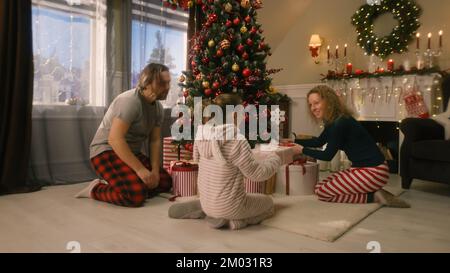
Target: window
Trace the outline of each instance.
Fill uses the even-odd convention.
[[[33,49],[35,74],[34,75],[34,94],[33,103],[50,105],[61,104],[71,104],[101,106],[105,105],[105,57],[106,31],[106,0],[33,0],[32,16],[33,28]]]
[[[168,96],[166,100],[162,102],[165,107],[173,107],[182,96],[178,82],[178,78],[186,67],[187,41],[187,34],[189,14],[185,11],[176,11],[163,7],[162,0],[148,0],[144,1],[136,0],[132,0],[132,40],[131,44],[132,56],[131,68],[132,78],[132,87],[136,86],[140,72],[148,63],[153,62],[161,63],[168,66],[172,77],[171,88]]]

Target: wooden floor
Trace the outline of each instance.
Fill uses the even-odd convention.
[[[35,193],[4,196],[0,196],[0,252],[70,252],[66,249],[69,242],[74,241],[79,243],[81,252],[370,252],[366,248],[369,241],[378,241],[382,252],[450,252],[450,186],[431,182],[415,181],[411,189],[401,196],[412,204],[412,209],[381,208],[353,228],[334,243],[325,242],[269,227],[255,226],[240,231],[212,230],[201,220],[175,220],[167,218],[167,212],[148,205],[141,208],[123,208],[87,199],[76,199],[71,196],[87,184],[50,187]],[[394,183],[398,183],[399,177],[393,176]],[[164,198],[157,202],[168,202]]]

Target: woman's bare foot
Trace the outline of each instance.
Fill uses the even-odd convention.
[[[374,198],[375,202],[379,203],[388,207],[403,208],[411,208],[410,204],[397,197],[386,191],[382,189],[381,189],[376,192],[375,191]]]
[[[94,187],[103,182],[99,179],[94,179],[88,186],[81,191],[75,195],[75,198],[91,198],[91,194]]]

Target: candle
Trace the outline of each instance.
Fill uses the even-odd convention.
[[[327,60],[331,59],[330,58],[330,46],[327,46]]]
[[[443,32],[441,29],[439,32],[439,48],[442,48],[442,40]]]
[[[419,50],[420,48],[420,33],[417,33],[416,36],[416,49]]]
[[[347,44],[345,44],[344,49],[344,57],[348,56],[347,55]]]
[[[391,59],[389,59],[387,65],[388,72],[389,71],[393,71],[394,69],[394,61]]]
[[[346,73],[348,74],[352,74],[352,64],[350,63],[349,62],[346,66]]]
[[[336,59],[340,58],[339,57],[338,51],[339,47],[340,46],[336,45],[336,49],[335,54]]]
[[[427,49],[431,49],[431,38],[432,34],[430,33],[428,33],[428,44]]]

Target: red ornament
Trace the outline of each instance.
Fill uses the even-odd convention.
[[[358,70],[355,70],[355,74],[358,75],[360,75],[364,73],[364,71],[360,69],[356,69]]]
[[[227,26],[225,27],[229,27],[228,28],[232,26],[233,23],[229,20],[227,20],[225,24]]]
[[[231,82],[233,87],[236,87],[238,84],[239,83],[239,79],[236,77],[234,77]]]
[[[246,42],[247,45],[249,46],[253,46],[254,43],[252,39],[248,38]]]
[[[214,13],[209,16],[209,20],[212,22],[216,22],[217,20],[217,14]]]
[[[250,31],[251,34],[256,34],[257,30],[257,28],[256,27],[252,27]]]
[[[220,87],[220,83],[216,81],[215,81],[212,86],[213,89],[218,89]]]
[[[223,52],[221,49],[218,49],[216,53],[216,54],[218,57],[222,57],[224,53]]]
[[[252,71],[248,68],[245,68],[242,73],[243,76],[247,78],[251,76],[252,75]]]
[[[198,64],[194,61],[192,61],[191,64],[192,67],[196,67],[197,65]]]
[[[202,7],[202,11],[206,13],[206,11],[207,11],[209,7],[207,5],[203,5]]]
[[[242,44],[239,44],[236,48],[236,49],[239,53],[243,53],[245,48],[244,47]]]
[[[246,60],[249,58],[249,54],[246,52],[245,51],[242,55],[242,57],[245,61]]]
[[[204,90],[204,94],[207,96],[209,96],[213,93],[212,89],[209,88]]]
[[[258,47],[259,50],[264,50],[266,46],[264,42],[261,42]]]
[[[247,15],[244,20],[245,20],[246,23],[250,23],[251,21],[251,17],[248,15]]]
[[[185,98],[189,96],[189,90],[188,92],[187,90],[183,92],[183,94]]]
[[[195,2],[199,5],[203,5],[203,4],[202,0],[198,0]]]
[[[238,25],[240,24],[240,19],[239,18],[235,18],[233,21],[233,24],[237,26]]]
[[[204,64],[208,64],[210,62],[209,58],[205,57],[202,59],[202,61]]]

